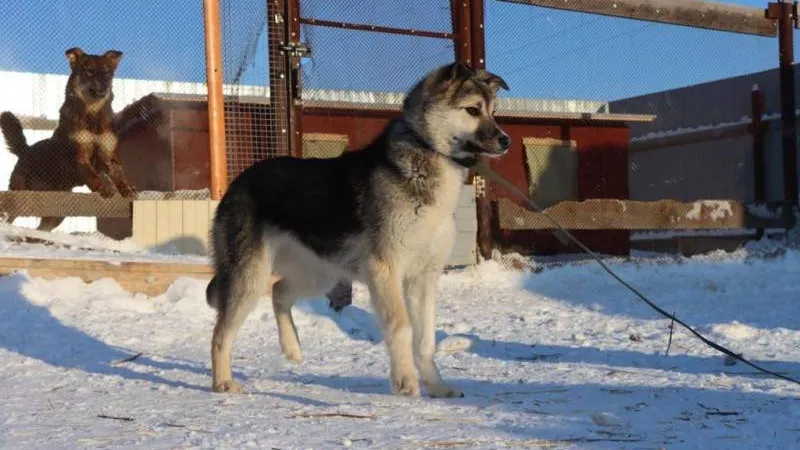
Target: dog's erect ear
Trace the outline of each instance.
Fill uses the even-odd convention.
[[[481,69],[477,73],[477,78],[481,81],[489,86],[495,93],[501,88],[505,90],[509,90],[509,87],[505,80],[504,80],[499,76]]]
[[[119,61],[122,57],[123,53],[121,51],[115,50],[109,50],[102,56],[105,56],[103,57],[111,62],[112,62],[115,67],[119,62]]]
[[[69,62],[72,68],[80,58],[86,54],[80,47],[74,47],[67,50],[65,54]]]
[[[464,80],[474,75],[474,71],[468,66],[464,62],[458,61],[449,66],[448,72],[450,76],[450,81]]]
[[[445,91],[455,83],[461,81],[465,80],[475,75],[475,72],[468,66],[462,62],[458,61],[441,68],[435,82],[436,88],[441,91]]]

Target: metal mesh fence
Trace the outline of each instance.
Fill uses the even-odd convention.
[[[302,68],[304,105],[309,106],[326,105],[332,102],[374,104],[385,107],[387,103],[396,107],[405,91],[427,71],[454,58],[450,2],[416,0],[405,2],[374,1],[367,9],[362,3],[350,0],[322,1],[310,0],[301,2],[301,36],[311,45],[312,53],[303,63]]]
[[[118,215],[130,210],[129,200],[136,193],[184,191],[207,197],[208,144],[202,136],[208,125],[204,109],[205,80],[202,3],[188,0],[160,3],[133,1],[110,6],[87,0],[59,0],[48,2],[9,1],[0,13],[0,111],[6,111],[4,136],[0,139],[0,214],[18,226],[53,228],[65,232],[105,232],[131,221]],[[24,141],[19,137],[15,117],[21,125]],[[86,196],[62,195],[73,191]],[[62,219],[61,213],[75,216]]]
[[[236,175],[256,161],[280,153],[270,138],[278,131],[278,118],[271,107],[274,103],[270,87],[270,78],[282,76],[282,63],[269,53],[269,43],[283,40],[283,21],[277,18],[283,11],[273,11],[276,4],[283,2],[247,0],[243,1],[223,0],[222,4],[222,39],[225,122],[228,178],[232,180]]]
[[[784,200],[780,117],[779,44],[776,38],[607,16],[621,12],[643,13],[633,7],[644,2],[570,2],[571,7],[581,7],[599,14],[553,9],[512,1],[486,0],[485,5],[486,67],[505,78],[512,90],[501,91],[498,115],[514,139],[511,152],[491,166],[567,226],[593,250],[611,255],[642,255],[650,251],[694,253],[717,249],[733,249],[764,232],[781,234],[784,221],[770,203]],[[522,256],[580,252],[551,233],[552,224],[540,215],[526,210],[524,200],[489,181],[486,193],[493,205],[496,247],[504,253],[519,255],[499,257],[517,267]],[[739,24],[763,23],[764,9],[751,8],[752,16]],[[704,25],[726,26],[723,18]],[[563,6],[563,2],[526,2]],[[600,4],[608,5],[606,11],[597,11]]]

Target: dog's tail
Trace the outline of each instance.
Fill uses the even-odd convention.
[[[29,149],[26,138],[23,133],[22,125],[18,118],[13,114],[9,112],[3,112],[0,116],[0,127],[9,151],[13,154],[19,157]]]

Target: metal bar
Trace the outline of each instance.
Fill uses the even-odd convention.
[[[469,14],[469,0],[451,0],[451,11],[452,29],[455,34],[453,37],[454,45],[455,60],[461,61],[467,64],[471,64],[472,60],[472,55]]]
[[[694,0],[500,0],[507,2],[617,17],[690,27],[769,37],[775,37],[777,33],[775,23],[765,18],[762,9],[731,4]]]
[[[268,51],[270,91],[272,95],[270,102],[270,120],[267,127],[268,142],[267,147],[271,153],[279,155],[290,155],[290,151],[288,139],[289,117],[287,90],[288,77],[285,57],[281,49],[282,45],[288,42],[287,26],[285,23],[287,6],[285,0],[269,0],[267,4],[268,30]],[[256,159],[260,159],[267,155],[255,155]]]
[[[782,132],[782,149],[784,184],[784,200],[789,207],[797,205],[798,197],[797,149],[796,108],[796,96],[794,70],[794,51],[793,36],[795,25],[794,13],[797,5],[790,2],[770,2],[766,11],[766,16],[771,19],[777,20],[779,29],[780,79],[781,122]]]
[[[751,132],[753,140],[753,193],[755,202],[765,202],[765,133],[767,125],[763,121],[765,102],[763,94],[757,86],[752,90],[751,97]],[[756,231],[755,239],[758,240],[762,238],[765,230],[759,227]]]
[[[679,147],[703,142],[724,140],[731,139],[746,135],[751,132],[752,124],[740,123],[742,124],[733,124],[717,128],[703,129],[696,131],[660,137],[631,141],[628,148],[628,153],[644,152],[672,147]]]
[[[299,17],[300,24],[363,31],[369,31],[382,33],[406,35],[445,39],[453,39],[454,35],[451,33],[422,30],[408,29],[363,24],[344,22],[331,21],[304,17]]]
[[[491,258],[494,245],[494,215],[487,191],[492,187],[486,184],[484,192],[476,196],[477,230],[477,242],[478,250],[482,258],[487,259]],[[483,0],[469,0],[468,10],[469,34],[469,47],[471,54],[472,68],[477,69],[485,69],[484,5]],[[490,165],[490,161],[484,157],[483,164]]]
[[[287,84],[288,128],[289,135],[287,139],[291,156],[302,157],[302,120],[301,116],[302,104],[301,92],[302,90],[302,84],[300,64],[301,57],[295,53],[290,53],[286,55],[286,67],[291,78]],[[298,43],[300,39],[300,0],[290,0],[287,5],[287,30],[288,39],[285,43]]]
[[[209,151],[210,193],[213,200],[220,200],[227,187],[226,147],[225,134],[221,45],[220,0],[204,0],[205,45],[206,49],[206,70],[208,97],[209,143]]]

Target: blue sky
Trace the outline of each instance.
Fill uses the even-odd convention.
[[[509,82],[512,90],[504,95],[541,98],[610,100],[778,67],[777,39],[754,37],[581,14],[486,0],[487,65]],[[205,80],[202,0],[4,0],[0,31],[0,70],[68,73],[64,50],[75,45],[98,54],[112,47],[125,53],[117,76],[178,81],[201,81]],[[304,62],[304,85],[310,88],[403,91],[423,72],[451,60],[453,53],[451,41],[304,26],[304,38],[311,42],[314,55]],[[302,16],[450,32],[448,0],[375,1],[373,8],[363,8],[364,0],[302,0]],[[258,33],[264,14],[264,0],[223,0],[223,18],[226,79],[231,79],[248,33]],[[242,81],[249,84],[263,84],[268,81],[264,33],[256,45],[256,61],[246,66]],[[764,8],[767,1],[740,0],[729,2]]]

